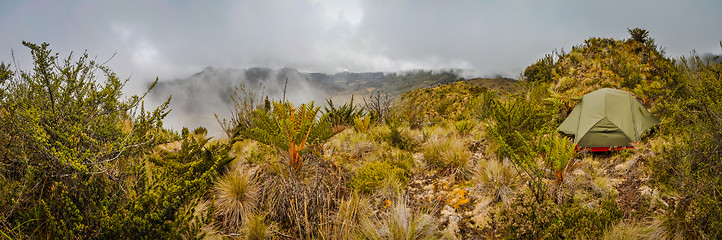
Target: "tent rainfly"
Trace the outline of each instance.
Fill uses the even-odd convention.
[[[608,88],[604,88],[584,95],[563,123],[558,127],[558,131],[575,136],[574,141],[577,145],[577,149],[589,148],[593,151],[608,151],[616,149],[633,148],[633,144],[639,141],[643,133],[661,121],[649,113],[629,92]]]

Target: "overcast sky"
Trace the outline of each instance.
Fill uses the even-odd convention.
[[[400,71],[414,69],[434,69],[457,68],[479,76],[500,74],[515,78],[527,66],[554,49],[570,49],[590,37],[628,38],[627,28],[638,27],[648,29],[658,45],[666,47],[667,56],[678,57],[691,51],[721,53],[719,42],[722,38],[722,0],[667,1],[662,0],[580,1],[460,1],[366,1],[362,0],[256,1],[26,1],[0,0],[0,61],[10,62],[13,48],[21,68],[30,69],[29,53],[20,41],[47,42],[62,55],[87,49],[91,56],[104,60],[117,53],[109,66],[122,77],[131,77],[131,86],[140,86],[156,76],[165,81],[188,76],[208,66],[246,68],[251,67],[294,67],[306,72],[371,71]]]

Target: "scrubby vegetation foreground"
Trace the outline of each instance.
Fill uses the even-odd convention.
[[[235,106],[231,119],[218,119],[229,137],[221,139],[207,138],[203,128],[178,133],[162,128],[168,103],[146,110],[142,96],[122,97],[124,83],[110,69],[89,59],[87,54],[62,58],[45,44],[25,43],[34,58],[34,69],[22,71],[0,63],[0,239],[200,239],[487,239],[718,239],[722,237],[721,178],[722,107],[721,64],[695,55],[677,60],[666,58],[644,29],[630,29],[630,40],[591,38],[567,52],[554,52],[527,68],[512,93],[479,87],[464,81],[407,92],[394,100],[382,90],[339,106],[330,100],[322,107],[312,102],[298,105],[269,100],[250,87],[239,86],[233,95]],[[632,92],[661,122],[637,144],[637,150],[596,154],[574,151],[573,140],[555,131],[582,95],[605,86]]]

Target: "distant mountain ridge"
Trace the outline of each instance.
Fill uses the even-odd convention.
[[[365,96],[376,90],[382,90],[394,96],[416,89],[421,88],[446,84],[464,80],[456,71],[441,71],[417,70],[398,73],[368,72],[357,73],[351,72],[341,72],[332,74],[322,73],[305,73],[293,68],[274,68],[254,67],[245,69],[208,67],[186,78],[182,78],[170,81],[159,82],[150,94],[150,100],[158,102],[165,100],[169,95],[173,96],[170,106],[173,110],[169,115],[170,128],[178,129],[182,126],[193,127],[206,125],[211,135],[216,135],[220,132],[213,114],[217,114],[222,118],[228,117],[233,104],[231,99],[234,89],[242,84],[248,89],[257,89],[259,97],[266,96],[270,99],[280,100],[284,98],[296,104],[314,101],[316,106],[324,105],[326,99],[332,99],[336,101],[345,101],[353,95],[360,96]]]

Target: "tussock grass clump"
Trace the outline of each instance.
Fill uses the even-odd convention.
[[[350,136],[344,150],[354,159],[361,159],[365,156],[375,151],[383,149],[383,146],[382,146],[367,135],[365,134],[356,134]]]
[[[648,222],[621,221],[614,226],[609,228],[604,234],[601,239],[608,240],[629,240],[674,239],[684,239],[684,236],[667,237],[667,230],[664,226],[664,224],[658,217]]]
[[[450,138],[444,139],[438,137],[432,136],[423,147],[423,151],[422,152],[424,160],[428,167],[435,169],[442,169],[450,173],[461,173],[463,176],[471,172],[471,154],[462,141],[458,141]]]
[[[477,180],[478,186],[483,193],[492,197],[495,202],[499,201],[505,205],[509,204],[514,194],[521,184],[520,179],[517,172],[514,171],[512,163],[507,159],[502,162],[493,160],[482,163],[480,167],[475,170],[474,177]]]
[[[322,230],[332,228],[333,215],[338,209],[337,200],[342,198],[347,192],[345,180],[346,176],[342,169],[333,163],[308,154],[304,156],[308,162],[299,172],[285,164],[268,164],[264,180],[264,202],[269,212],[268,219],[277,223],[281,229],[287,230],[289,235],[295,238],[303,238],[310,239],[315,238],[323,234]]]
[[[372,202],[366,197],[357,193],[352,193],[351,195],[340,200],[338,207],[338,211],[336,212],[334,224],[332,229],[325,233],[325,239],[359,239],[355,236],[360,232],[359,230],[364,223],[368,223],[373,216],[372,213]]]
[[[253,214],[247,217],[247,220],[242,229],[242,239],[254,240],[273,239],[274,235],[275,225],[267,223],[266,219],[264,214]]]
[[[259,206],[259,192],[261,187],[254,176],[254,172],[244,166],[230,171],[220,178],[214,186],[214,191],[216,195],[215,205],[215,214],[219,220],[218,222],[222,228],[232,231],[238,230],[242,226],[244,219],[256,212]]]
[[[370,239],[391,239],[395,240],[410,239],[440,239],[438,224],[431,215],[423,211],[414,210],[409,208],[404,200],[399,200],[394,205],[389,212],[384,213],[382,217],[373,222],[368,222],[363,224],[359,234],[361,238]]]

